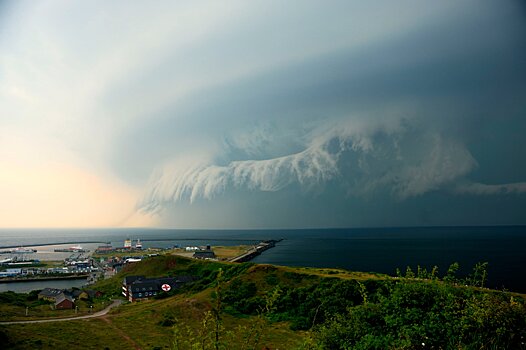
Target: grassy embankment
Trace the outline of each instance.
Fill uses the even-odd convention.
[[[145,349],[166,348],[171,346],[174,331],[172,327],[174,320],[194,329],[199,329],[202,323],[204,312],[211,310],[213,289],[206,287],[215,281],[213,274],[220,266],[238,268],[241,273],[252,267],[248,264],[213,263],[192,260],[176,256],[159,256],[131,265],[120,274],[111,279],[105,280],[92,287],[106,292],[106,297],[119,297],[122,278],[127,275],[145,275],[149,277],[186,274],[202,276],[201,280],[183,292],[165,299],[144,301],[139,303],[129,303],[112,312],[104,319],[97,319],[59,323],[16,325],[6,326],[4,330],[10,340],[11,347],[20,349],[49,348],[75,347],[80,348],[98,348],[101,344],[110,349],[125,349],[135,346]],[[286,323],[279,322],[268,325],[266,334],[262,340],[269,345],[292,348],[301,342],[302,335],[290,330]],[[224,313],[223,324],[226,329],[236,333],[239,327],[249,327],[256,317],[248,315],[243,317],[234,316]],[[241,340],[231,336],[238,346]],[[86,326],[91,330],[86,332]],[[23,311],[19,307],[18,312]]]
[[[375,348],[411,349],[422,347],[422,343],[435,348],[520,348],[521,338],[526,336],[526,311],[522,297],[501,292],[484,290],[479,287],[460,287],[454,274],[449,273],[442,280],[419,271],[420,275],[408,274],[398,279],[379,274],[359,273],[336,269],[293,268],[264,265],[238,264],[198,261],[175,256],[159,256],[130,266],[112,279],[102,281],[95,287],[106,292],[106,296],[119,296],[121,279],[127,275],[165,276],[186,275],[200,276],[199,281],[163,298],[123,305],[102,319],[31,325],[15,325],[0,327],[0,341],[14,349],[54,348],[163,349],[215,348],[230,349],[268,348],[292,349],[300,347],[318,349],[356,348],[360,349]],[[473,277],[471,281],[476,284],[478,280]]]
[[[77,300],[76,305],[78,310],[54,310],[53,303],[46,301],[37,299],[37,292],[32,292],[27,294],[10,292],[0,293],[0,321],[15,321],[36,320],[46,318],[60,318],[80,315],[84,315],[101,310],[110,303],[109,298],[101,298],[93,300]]]
[[[184,249],[180,248],[175,248],[166,250],[152,249],[148,249],[141,251],[118,252],[98,253],[94,253],[92,256],[94,259],[103,258],[110,256],[117,257],[125,257],[144,256],[150,254],[175,255],[186,257],[192,257],[193,253],[192,251],[189,252]],[[242,254],[249,250],[253,246],[243,245],[237,246],[216,246],[212,247],[213,251],[220,260],[226,260]]]
[[[81,300],[76,303],[78,310],[54,310],[51,303],[37,300],[36,293],[32,293],[26,296],[22,294],[10,293],[4,293],[0,294],[0,321],[8,321],[35,320],[45,318],[66,317],[78,315],[83,315],[98,311],[102,309],[110,303],[111,296],[117,296],[118,290],[114,279],[110,287],[108,296],[91,300]],[[247,246],[217,246],[213,248],[217,256],[221,259],[228,259],[239,255],[247,251],[251,247]],[[173,255],[186,256],[190,257],[193,253],[188,253],[181,249],[170,249],[172,250],[162,251],[162,255]],[[146,252],[124,252],[122,253],[112,253],[111,256],[143,256]],[[47,261],[40,264],[43,267],[56,267],[64,265],[62,261]],[[93,258],[98,258],[108,256],[105,254],[96,254]],[[58,274],[54,278],[63,276]],[[106,285],[103,281],[102,285]]]

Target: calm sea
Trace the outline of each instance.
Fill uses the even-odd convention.
[[[489,265],[489,276],[488,285],[494,288],[505,288],[513,291],[526,292],[526,226],[503,226],[501,227],[445,227],[401,228],[306,229],[294,230],[186,230],[164,229],[72,229],[9,230],[5,229],[0,230],[0,247],[13,246],[30,246],[40,244],[49,244],[95,242],[111,242],[115,246],[122,246],[124,238],[141,239],[144,247],[160,247],[206,245],[228,245],[251,244],[264,240],[285,238],[276,247],[265,252],[252,262],[292,266],[337,267],[360,271],[370,271],[394,274],[397,267],[403,270],[409,265],[416,271],[416,264],[429,269],[436,264],[443,273],[451,263],[458,262],[461,267],[460,273],[468,273],[475,263],[487,261]]]

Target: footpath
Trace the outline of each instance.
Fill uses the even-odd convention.
[[[95,313],[86,315],[70,317],[60,318],[54,318],[34,320],[20,321],[12,321],[0,322],[0,325],[27,324],[36,323],[59,322],[62,321],[67,321],[84,319],[95,318],[104,316],[114,307],[121,305],[123,301],[121,300],[114,300],[111,304],[104,309]]]

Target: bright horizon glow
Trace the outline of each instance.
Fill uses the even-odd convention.
[[[148,226],[152,225],[153,221],[150,217],[136,215],[134,203],[137,196],[133,189],[107,179],[103,179],[80,169],[72,167],[67,164],[51,164],[39,167],[33,167],[0,163],[0,167],[5,169],[0,175],[0,193],[7,197],[16,199],[8,203],[2,202],[0,208],[3,217],[2,224],[5,228],[56,227],[125,227]]]

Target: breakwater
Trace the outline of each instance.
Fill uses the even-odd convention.
[[[230,258],[230,262],[239,262],[237,263],[245,262],[249,261],[259,255],[263,252],[271,248],[275,247],[275,244],[282,241],[284,239],[280,239],[278,240],[269,240],[263,241],[259,243],[255,246],[246,252],[238,256],[231,259]]]
[[[20,245],[12,245],[0,246],[0,249],[4,249],[17,248],[22,246],[27,247],[42,247],[46,246],[63,245],[77,244],[94,243],[107,243],[109,244],[111,242],[103,241],[81,241],[77,240],[77,241],[55,242],[44,243],[40,243],[32,244],[32,243]],[[4,254],[8,254],[12,252],[8,251],[5,251],[7,252],[0,252],[0,253]]]

